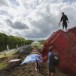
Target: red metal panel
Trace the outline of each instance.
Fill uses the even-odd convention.
[[[67,31],[69,32],[65,32],[61,30],[54,32],[53,35],[48,38],[45,44],[43,49],[42,56],[43,57],[47,56],[48,52],[48,49],[51,44],[53,44],[57,49],[59,54],[60,60],[60,66],[59,64],[60,68],[64,71],[67,71],[71,73],[72,73],[73,76],[76,76],[76,27],[73,28],[69,30]]]

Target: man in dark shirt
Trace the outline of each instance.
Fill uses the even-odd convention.
[[[64,13],[65,12],[62,12],[62,16],[60,22],[61,23],[62,21],[63,30],[65,28],[67,32],[67,25],[68,27],[67,22],[69,23],[68,18]]]
[[[55,47],[51,46],[50,45],[48,55],[48,59],[49,71],[49,76],[55,76],[55,71],[57,70],[55,70],[54,57],[53,48]]]

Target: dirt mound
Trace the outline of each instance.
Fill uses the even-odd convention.
[[[7,68],[1,71],[0,72],[0,76],[48,76],[48,69],[47,62],[43,63],[40,63],[40,71],[39,72],[35,71],[35,64],[33,63],[26,64],[21,66],[19,64],[17,65],[14,63],[9,65],[9,63],[7,67]],[[63,76],[62,71],[61,73],[58,69],[56,75],[59,76]],[[17,58],[16,54],[15,57],[12,58]],[[9,59],[8,58],[8,60],[9,60]],[[6,59],[6,61],[7,61],[7,60]],[[11,67],[11,65],[12,65],[12,66]],[[9,69],[9,67],[10,67],[10,68]],[[7,70],[8,69],[10,70]]]
[[[10,75],[9,73],[8,76],[48,76],[48,72],[49,74],[48,69],[47,63],[40,63],[40,71],[39,72],[35,71],[34,63],[30,63],[30,64],[25,65],[18,67],[17,67],[10,71]],[[56,76],[64,76],[64,74],[58,69],[56,69]],[[65,76],[69,76],[71,75],[67,75]]]
[[[47,71],[44,69],[46,68],[41,65],[39,66],[41,67],[40,72],[36,72],[35,70],[34,63],[29,63],[31,64],[28,64],[15,68],[12,70],[11,70],[9,75],[7,76],[48,76],[45,74],[48,74],[44,71]]]
[[[9,73],[5,71],[0,71],[0,76],[8,76]]]
[[[14,63],[9,65],[8,63],[8,65],[6,69],[5,68],[4,71],[0,71],[0,76],[48,76],[48,67],[47,62],[43,63],[40,63],[40,71],[39,72],[35,71],[35,64],[33,63],[27,64],[20,66],[19,64],[17,65]],[[22,59],[26,58],[24,57],[28,55],[29,54],[25,55],[20,55],[16,54],[12,57],[7,59],[6,62],[7,62],[12,59],[18,58]],[[64,74],[57,69],[56,76],[64,76]],[[9,67],[11,69],[7,70]],[[11,65],[12,65],[12,66],[11,67]]]
[[[40,71],[39,72],[35,71],[34,63],[31,63],[26,65],[18,67],[17,67],[10,71],[10,75],[9,73],[8,76],[48,76],[48,70],[47,63],[41,63],[40,66]],[[59,76],[64,76],[64,74],[62,73],[57,69],[56,75]]]

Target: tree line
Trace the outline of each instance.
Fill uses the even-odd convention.
[[[16,46],[20,47],[19,46],[27,45],[32,43],[32,40],[27,40],[21,37],[13,36],[7,36],[6,34],[2,33],[0,33],[0,51],[6,50],[8,45],[10,50],[11,49],[18,47]]]

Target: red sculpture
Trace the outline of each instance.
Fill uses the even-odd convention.
[[[49,37],[45,43],[44,48],[43,46],[42,57],[43,57],[47,56],[48,52],[49,45],[50,46],[53,44],[57,49],[59,55],[60,61],[60,65],[59,66],[62,71],[71,73],[73,75],[71,76],[76,76],[76,27],[75,27],[71,29],[70,29],[66,32],[65,32],[61,30],[59,30],[55,32]]]

